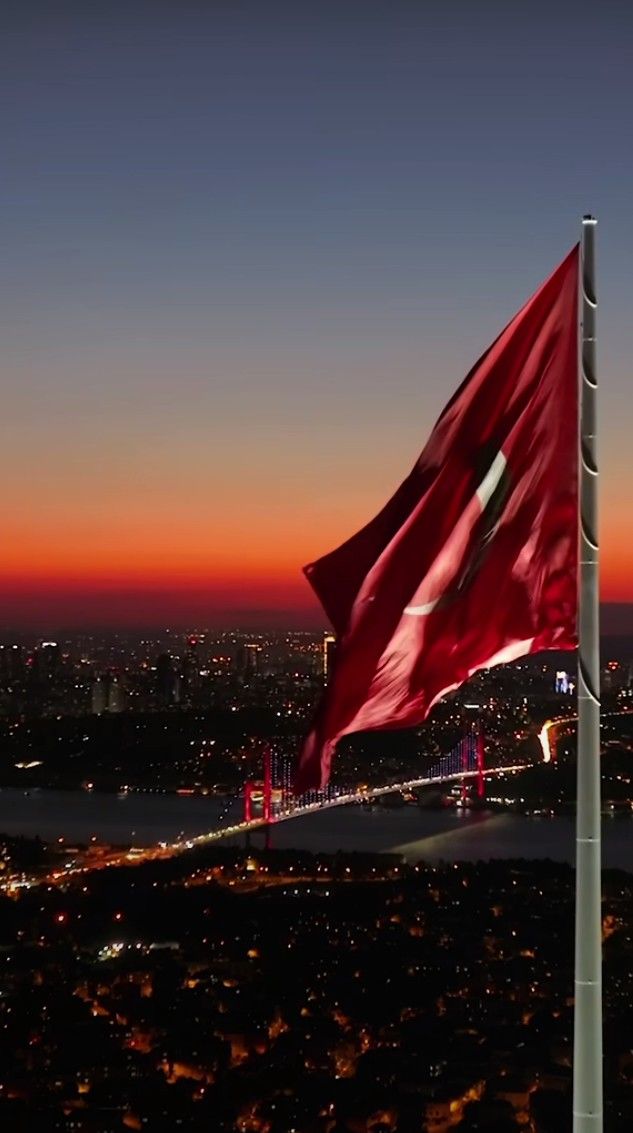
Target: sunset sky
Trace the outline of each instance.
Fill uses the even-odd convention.
[[[633,602],[633,148],[631,144],[633,17],[619,2],[514,4],[396,0],[251,0],[60,3],[9,0],[3,7],[1,61],[3,162],[0,201],[3,226],[1,328],[3,375],[1,626],[198,624],[290,614],[297,624],[323,622],[300,571],[304,563],[335,546],[373,515],[409,470],[445,401],[485,347],[578,238],[582,212],[597,213],[599,249],[603,598]]]

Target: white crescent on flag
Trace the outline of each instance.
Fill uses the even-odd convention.
[[[478,502],[478,516],[483,513],[500,484],[507,465],[506,458],[501,450],[496,455],[473,496]],[[425,602],[405,607],[404,613],[415,616],[424,616],[433,611],[444,597],[447,591],[443,590],[438,596]],[[472,517],[465,523],[457,523],[455,530],[455,540],[458,544],[463,542],[465,536],[471,532]],[[437,571],[437,564],[434,564],[424,582],[421,589],[426,587],[435,580],[433,576]],[[466,520],[470,505],[461,519]],[[445,574],[443,563],[440,572]]]

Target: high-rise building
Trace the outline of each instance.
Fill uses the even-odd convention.
[[[59,673],[61,666],[61,651],[57,642],[49,641],[43,641],[33,650],[31,669],[32,678],[38,685],[47,684],[55,680]]]
[[[92,685],[91,694],[91,710],[93,714],[100,715],[104,713],[108,706],[108,689],[106,680],[99,676]]]
[[[626,680],[626,670],[624,666],[617,661],[613,660],[607,662],[603,669],[602,676],[602,686],[607,691],[615,691],[625,686]]]
[[[336,637],[330,633],[325,633],[322,648],[322,671],[324,680],[327,681],[331,673],[335,655],[336,647]]]
[[[560,670],[556,671],[555,680],[555,693],[568,694],[570,690],[569,687],[570,682],[568,672]]]
[[[260,656],[262,652],[262,647],[257,643],[247,643],[241,645],[237,650],[235,659],[238,672],[245,676],[254,675],[259,671],[260,665]]]
[[[156,667],[156,693],[159,700],[163,705],[174,704],[174,697],[176,681],[176,675],[174,669],[171,655],[167,653],[163,653],[157,658]]]
[[[119,713],[125,710],[127,700],[125,690],[117,677],[112,677],[109,685],[107,703],[108,713]]]
[[[179,702],[198,692],[201,686],[200,675],[200,670],[205,668],[202,658],[205,636],[196,634],[187,636],[185,643],[185,648],[181,663],[179,676],[176,681],[175,700]]]

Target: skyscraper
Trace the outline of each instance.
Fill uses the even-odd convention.
[[[247,642],[239,645],[235,654],[235,666],[238,673],[244,676],[254,674],[259,671],[260,663],[260,655],[262,651],[262,647],[256,642]]]
[[[324,635],[322,650],[322,672],[325,681],[327,681],[331,673],[332,667],[334,660],[336,649],[336,637],[327,631]]]
[[[39,679],[45,681],[52,680],[58,675],[61,664],[61,652],[58,643],[53,641],[42,641],[35,651],[34,656],[34,668],[36,669]]]
[[[171,655],[166,652],[158,656],[156,664],[156,693],[159,701],[164,705],[168,705],[174,703],[174,697],[176,678]]]
[[[107,706],[109,713],[118,713],[124,711],[126,706],[126,695],[125,690],[117,677],[111,677],[108,693]]]
[[[98,677],[92,686],[91,693],[91,710],[93,714],[100,715],[104,713],[108,705],[108,694],[107,683],[102,677]]]

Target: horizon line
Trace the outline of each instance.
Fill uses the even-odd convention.
[[[143,622],[85,620],[79,621],[23,621],[19,623],[0,622],[0,635],[7,638],[28,637],[47,635],[118,634],[124,635],[163,634],[187,634],[221,632],[247,633],[252,632],[287,632],[308,633],[331,632],[331,626],[325,614],[317,608],[303,610],[291,609],[281,610],[268,607],[228,609],[222,612],[209,612],[208,618],[180,618],[158,622],[154,620]],[[601,618],[600,637],[633,636],[633,601],[605,601],[600,603]],[[623,612],[631,616],[630,624],[612,623],[612,617]]]

